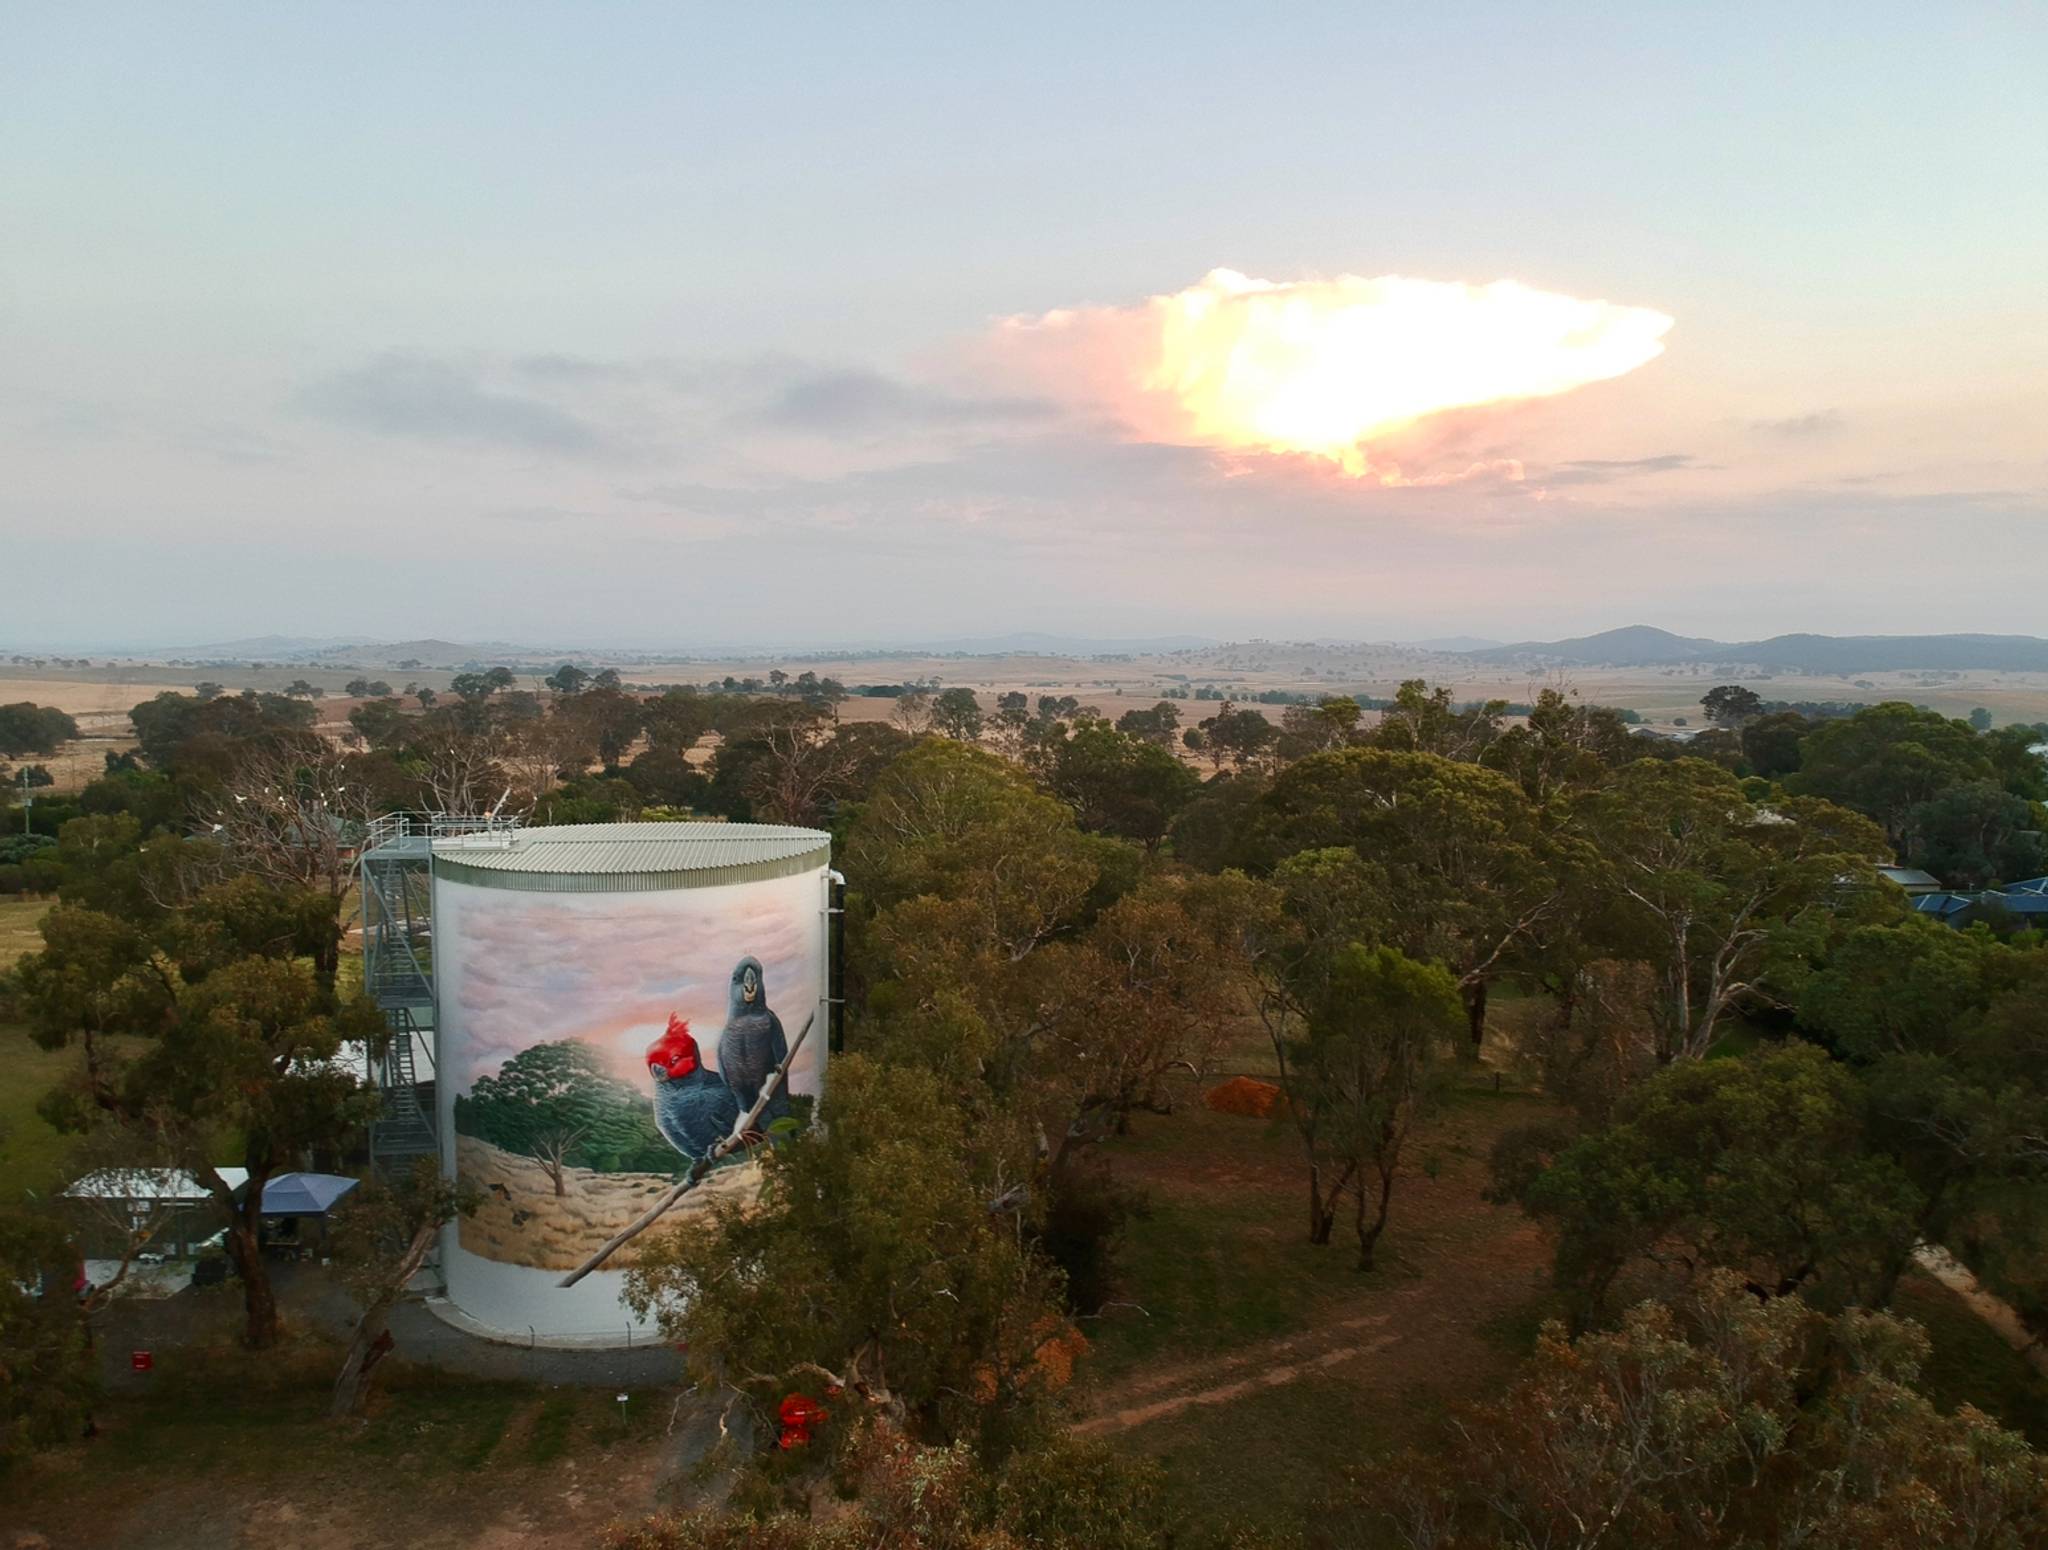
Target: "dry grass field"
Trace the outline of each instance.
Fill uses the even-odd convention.
[[[606,1173],[580,1168],[565,1169],[566,1195],[556,1197],[552,1181],[540,1164],[473,1137],[457,1137],[457,1165],[460,1176],[484,1190],[484,1203],[476,1215],[461,1222],[460,1241],[470,1252],[502,1262],[565,1270],[574,1268],[642,1212],[676,1181],[669,1175],[646,1173]],[[713,1200],[750,1199],[760,1184],[759,1164],[745,1163],[716,1170],[663,1219],[680,1224],[709,1210]],[[612,1267],[626,1269],[637,1263],[637,1245],[628,1244],[613,1257]]]

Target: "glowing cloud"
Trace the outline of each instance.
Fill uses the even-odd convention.
[[[1504,280],[1481,286],[1391,276],[1274,283],[1218,268],[1193,287],[1129,308],[1064,310],[1005,323],[1006,341],[1075,381],[1091,382],[1117,416],[1143,438],[1184,441],[1242,450],[1309,454],[1329,459],[1353,474],[1406,483],[1396,469],[1372,466],[1371,443],[1434,413],[1554,395],[1628,373],[1659,355],[1674,319],[1652,309],[1581,300]]]

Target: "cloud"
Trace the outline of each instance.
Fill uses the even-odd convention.
[[[257,430],[235,425],[205,425],[183,431],[174,437],[175,444],[185,450],[210,456],[226,463],[246,465],[265,465],[290,461],[297,452],[291,444]]]
[[[1673,318],[1648,308],[1573,298],[1505,280],[1478,286],[1389,275],[1271,282],[1219,268],[1194,286],[1132,306],[1067,309],[1004,321],[989,344],[993,354],[1068,402],[1094,402],[1139,439],[1319,457],[1390,484],[1456,476],[1461,470],[1402,468],[1375,452],[1380,442],[1443,412],[1554,396],[1635,370],[1661,353]]]
[[[1835,434],[1844,428],[1846,420],[1838,410],[1830,408],[1792,417],[1754,420],[1749,427],[1757,433],[1787,439],[1807,439]]]
[[[1552,487],[1603,484],[1630,477],[1697,468],[1701,466],[1691,454],[1672,453],[1634,459],[1590,459],[1569,461],[1542,473],[1537,482]]]
[[[1054,406],[1039,397],[970,395],[911,385],[870,370],[845,370],[806,375],[782,388],[759,413],[760,421],[777,427],[827,435],[929,427],[1040,421],[1054,413]]]
[[[335,374],[304,389],[298,397],[302,408],[330,421],[379,434],[427,441],[510,447],[528,451],[583,455],[598,448],[601,438],[584,420],[543,401],[485,388],[473,373],[444,362],[417,356],[389,354],[355,370]]]

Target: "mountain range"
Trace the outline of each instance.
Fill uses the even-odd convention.
[[[1797,632],[1744,643],[1682,636],[1648,625],[1633,625],[1586,636],[1550,641],[1527,641],[1457,654],[1475,662],[1624,667],[1702,663],[1771,671],[1843,674],[1923,669],[1956,670],[2048,671],[2048,640],[2028,636],[1971,634],[1833,636]]]

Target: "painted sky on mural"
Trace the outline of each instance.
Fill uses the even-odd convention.
[[[717,1037],[725,1022],[731,971],[745,955],[760,959],[768,1000],[791,1040],[818,1003],[818,879],[807,875],[737,887],[612,894],[544,894],[444,885],[437,895],[439,968],[455,989],[444,1001],[444,1054],[459,1092],[532,1044],[578,1038],[602,1053],[618,1078],[639,1090],[648,1086],[644,1052],[662,1033],[672,1012],[687,1018],[708,1066],[716,1067]],[[821,1030],[815,1028],[791,1068],[791,1091],[816,1093]]]
[[[7,7],[0,20],[0,516],[10,583],[0,645],[170,645],[273,632],[662,645],[793,644],[1003,633],[1543,637],[1644,618],[1687,633],[2040,629],[2038,539],[2048,508],[2048,8],[2007,4],[1445,5],[1248,12],[1241,6],[844,7],[509,4],[170,7],[132,3]]]

